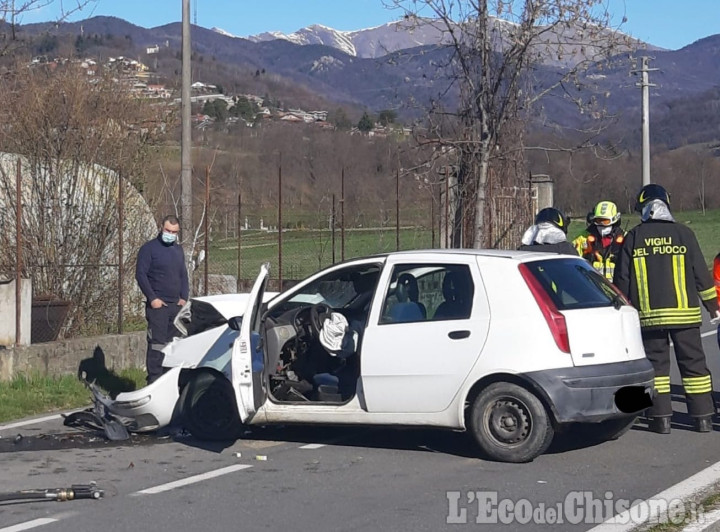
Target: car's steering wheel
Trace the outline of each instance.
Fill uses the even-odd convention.
[[[319,337],[320,332],[325,319],[329,318],[333,309],[324,303],[319,303],[314,305],[310,309],[310,326],[315,337]]]

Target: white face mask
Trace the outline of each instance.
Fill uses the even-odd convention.
[[[175,242],[177,238],[177,236],[178,235],[164,231],[162,233],[162,238],[163,242],[167,244],[171,244]]]
[[[596,226],[599,234],[601,235],[599,236],[605,237],[610,235],[612,231],[612,226]]]

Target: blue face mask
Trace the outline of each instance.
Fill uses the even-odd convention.
[[[177,237],[177,235],[172,233],[170,233],[163,231],[162,234],[162,241],[166,244],[172,244],[176,241]]]

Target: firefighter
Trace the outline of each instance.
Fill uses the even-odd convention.
[[[675,222],[670,210],[670,198],[665,189],[658,184],[650,184],[643,187],[637,197],[636,208],[641,214],[641,223],[628,231],[615,268],[614,283],[630,300],[639,312],[644,349],[655,370],[655,396],[652,407],[647,412],[650,430],[663,434],[669,433],[672,410],[670,390],[670,365],[669,338],[673,342],[678,366],[681,374],[689,414],[693,419],[694,427],[697,432],[711,432],[714,409],[711,375],[707,367],[699,330],[702,320],[700,302],[704,305],[714,319],[720,317],[714,286],[694,233],[684,225]]]
[[[598,203],[588,216],[588,228],[572,242],[578,253],[592,265],[594,269],[612,281],[615,267],[616,259],[624,239],[624,232],[620,226],[621,216],[615,203],[606,200]]]
[[[517,249],[528,251],[553,252],[574,255],[578,255],[575,249],[571,243],[567,241],[567,233],[570,222],[569,218],[556,208],[549,207],[541,210],[537,213],[534,223],[531,227],[527,229],[522,238],[522,245]]]

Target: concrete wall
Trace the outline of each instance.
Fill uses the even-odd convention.
[[[19,374],[37,373],[50,376],[69,375],[77,375],[82,361],[104,359],[105,368],[115,371],[132,367],[144,367],[147,344],[146,331],[119,335],[109,335],[97,337],[73,339],[4,349],[0,348],[0,381],[7,381]]]
[[[11,346],[15,344],[16,328],[16,295],[15,288],[16,284],[15,280],[8,281],[0,280],[0,346]],[[31,279],[21,279],[20,318],[20,338],[17,344],[24,345],[29,345],[31,341],[32,290]]]

